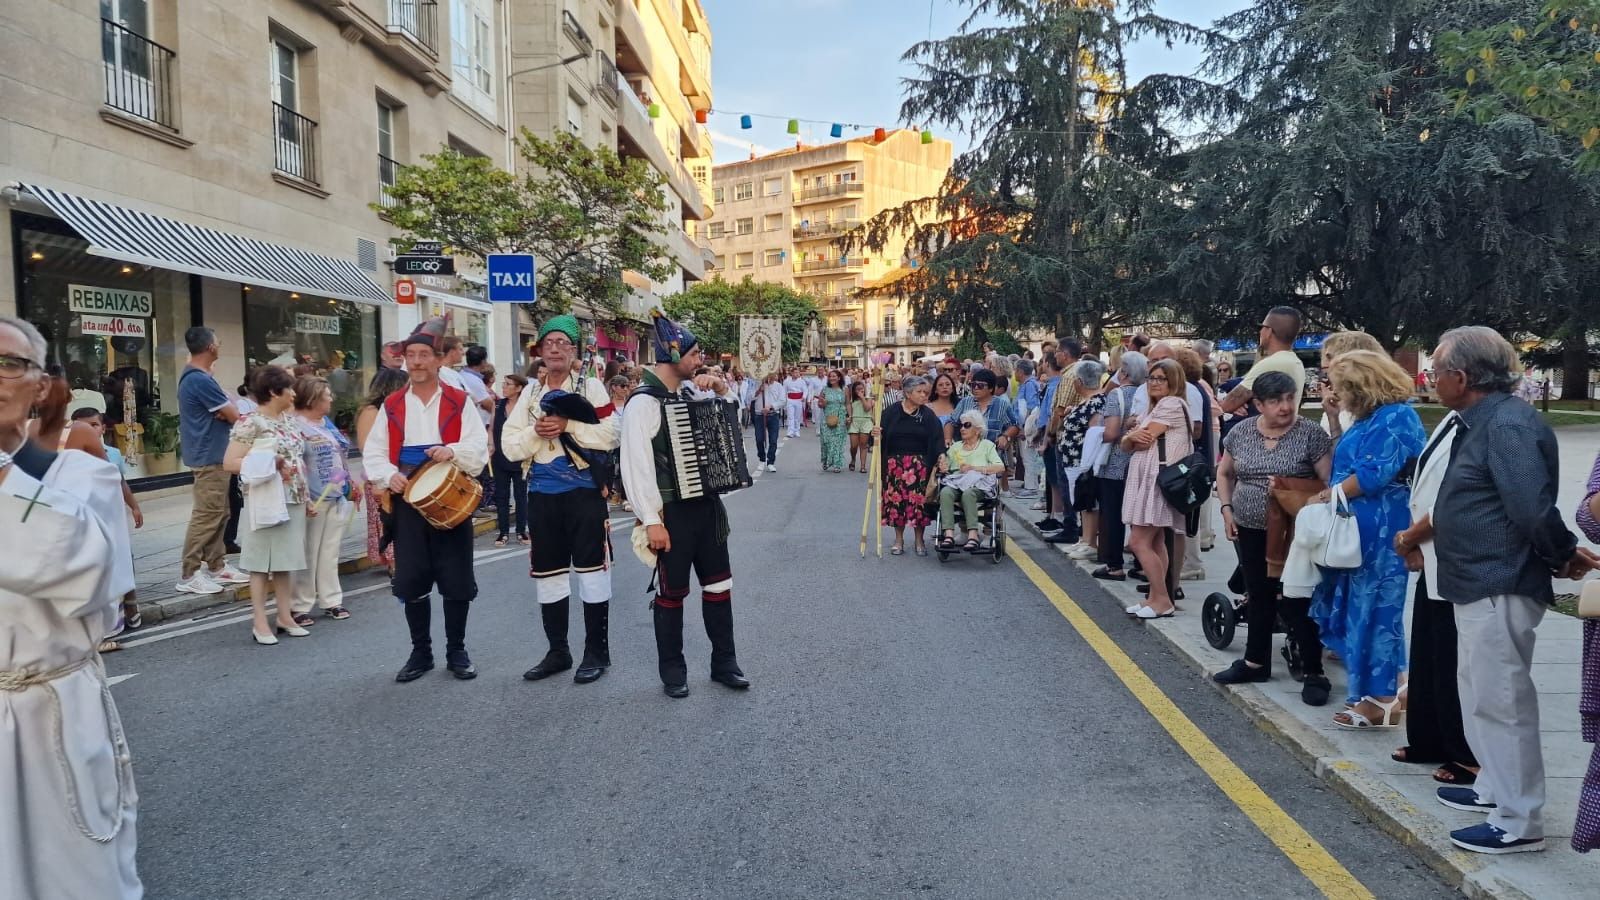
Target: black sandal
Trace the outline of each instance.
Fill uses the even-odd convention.
[[[962,547],[967,552],[974,552],[978,550],[980,546],[980,542],[976,539],[969,538]]]
[[[1433,780],[1442,784],[1458,786],[1469,786],[1475,784],[1478,775],[1468,768],[1455,762],[1445,762],[1433,775]]]

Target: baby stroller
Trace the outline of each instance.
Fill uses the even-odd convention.
[[[1220,592],[1212,592],[1204,601],[1201,620],[1203,632],[1209,645],[1218,650],[1228,649],[1234,639],[1237,628],[1245,623],[1248,600],[1242,596],[1233,597]],[[1283,644],[1282,653],[1292,678],[1297,681],[1303,680],[1304,668],[1297,645],[1292,640]],[[1246,594],[1243,573],[1236,568],[1227,586],[1236,595]],[[1289,630],[1280,605],[1274,626],[1274,633],[1288,634]]]
[[[1006,553],[1006,527],[1004,509],[996,491],[981,492],[979,503],[979,520],[976,527],[989,538],[987,544],[980,541],[978,548],[967,551],[959,544],[949,548],[942,546],[936,538],[933,543],[940,562],[945,564],[953,556],[964,553],[976,556],[988,556],[993,564],[997,565]],[[925,502],[925,510],[932,521],[936,536],[941,531],[938,524],[939,510],[938,491]],[[966,523],[962,504],[958,502],[955,506],[955,527],[958,535],[972,527]]]

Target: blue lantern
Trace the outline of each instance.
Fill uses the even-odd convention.
[[[741,129],[748,130],[753,127],[752,116],[750,115],[741,115],[740,120],[740,125]]]
[[[836,139],[842,137],[843,126],[837,122],[831,125],[830,136]]]

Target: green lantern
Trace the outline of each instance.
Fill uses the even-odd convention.
[[[787,131],[789,134],[796,135],[800,134],[800,124],[798,119],[788,119]]]
[[[648,106],[647,110],[649,118],[654,119],[660,118],[662,110],[659,103],[652,103]]]

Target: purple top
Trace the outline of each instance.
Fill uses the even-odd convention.
[[[1585,536],[1591,541],[1600,543],[1600,521],[1597,521],[1590,508],[1590,504],[1593,497],[1600,492],[1600,457],[1597,458],[1588,480],[1585,495],[1577,510],[1576,523]]]

